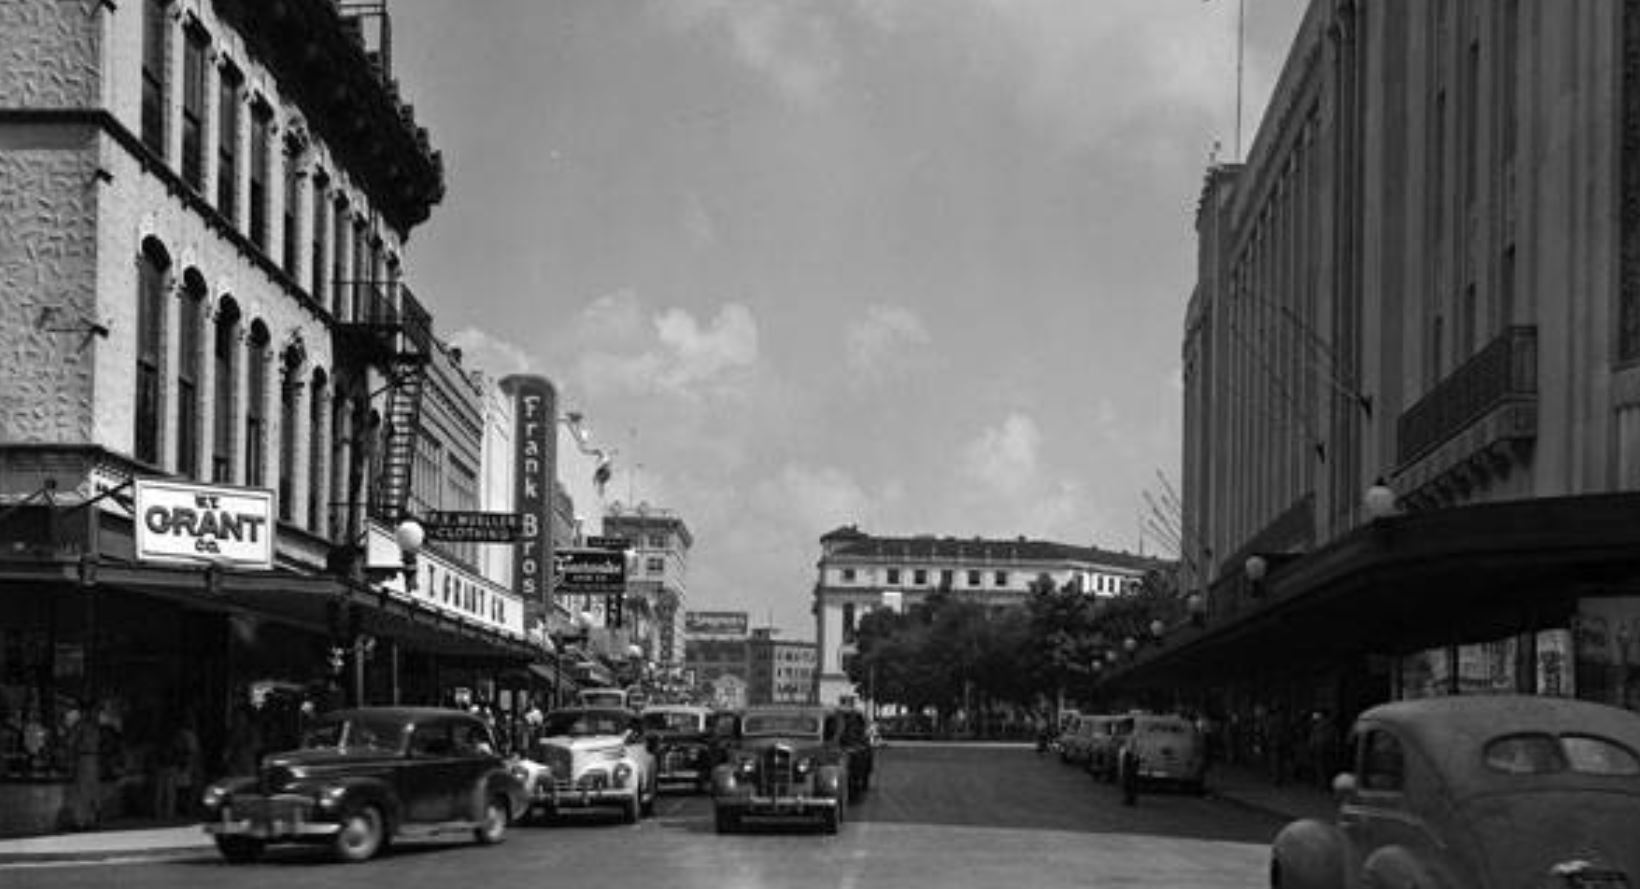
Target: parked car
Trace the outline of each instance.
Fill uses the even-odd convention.
[[[1061,714],[1059,721],[1060,728],[1058,733],[1050,743],[1051,748],[1057,750],[1061,762],[1067,763],[1071,762],[1070,753],[1083,715],[1072,710]]]
[[[1103,714],[1098,716],[1090,717],[1085,740],[1086,751],[1082,761],[1086,770],[1097,779],[1112,782],[1116,779],[1118,753],[1121,745],[1126,739],[1125,731],[1132,731],[1132,718],[1111,714]]]
[[[516,760],[513,767],[527,792],[530,813],[551,817],[567,810],[616,809],[627,823],[634,823],[653,812],[657,792],[655,756],[636,712],[620,708],[578,707],[558,710],[547,714],[524,756]]]
[[[657,784],[660,789],[681,787],[702,792],[710,792],[711,770],[722,758],[720,746],[716,743],[712,720],[714,711],[710,708],[696,705],[667,704],[649,706],[640,713],[643,729],[654,741],[652,748],[656,760]]]
[[[1194,722],[1182,716],[1159,714],[1136,714],[1123,717],[1113,726],[1117,781],[1125,786],[1129,777],[1121,771],[1130,765],[1136,771],[1131,777],[1140,785],[1172,785],[1198,794],[1204,791],[1207,766],[1205,739]]]
[[[238,863],[258,859],[269,843],[301,842],[328,844],[336,857],[349,863],[368,860],[395,839],[469,831],[482,844],[500,843],[510,822],[527,809],[523,788],[499,755],[488,725],[470,713],[442,708],[368,707],[333,712],[319,718],[305,733],[299,748],[264,757],[257,775],[233,777],[213,784],[203,792],[204,826],[227,861]]]
[[[1066,763],[1089,767],[1093,747],[1105,732],[1108,724],[1117,717],[1103,714],[1082,714],[1076,719],[1074,731],[1068,734],[1062,741],[1062,758]]]
[[[842,824],[850,785],[849,758],[842,741],[844,720],[841,712],[833,708],[795,706],[748,709],[739,718],[737,741],[728,761],[713,770],[713,801],[716,831],[723,834],[738,829],[746,818],[781,818],[818,819],[825,832],[836,833]]]
[[[1275,889],[1374,886],[1442,887],[1446,889],[1531,889],[1548,886],[1617,889],[1640,885],[1640,714],[1611,706],[1569,699],[1509,695],[1448,697],[1398,702],[1374,707],[1357,718],[1350,736],[1350,769],[1333,780],[1340,807],[1335,824],[1311,818],[1289,824],[1273,840],[1269,876]]]

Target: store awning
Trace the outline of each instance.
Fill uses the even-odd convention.
[[[1403,514],[1380,519],[1270,571],[1255,599],[1238,577],[1216,584],[1211,594],[1231,614],[1217,614],[1207,627],[1175,629],[1163,645],[1141,650],[1134,661],[1106,677],[1112,686],[1153,687],[1200,681],[1204,676],[1253,675],[1270,668],[1290,669],[1352,656],[1405,653],[1440,644],[1487,640],[1568,617],[1580,597],[1640,590],[1640,552],[1635,529],[1640,528],[1640,494],[1621,494],[1523,500]]]
[[[0,580],[71,584],[84,588],[111,587],[160,598],[194,609],[261,616],[318,633],[329,633],[333,606],[351,604],[360,618],[360,630],[381,638],[391,638],[412,649],[443,656],[525,662],[539,657],[539,649],[522,639],[513,639],[450,615],[418,606],[383,591],[334,576],[287,571],[207,570],[190,566],[101,561],[87,564],[38,560],[0,563]]]

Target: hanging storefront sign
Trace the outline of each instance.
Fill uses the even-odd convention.
[[[271,569],[273,565],[276,507],[274,491],[264,489],[212,486],[153,479],[135,480],[135,542],[138,561],[213,563],[232,567]]]
[[[749,614],[743,611],[685,611],[685,632],[692,635],[717,635],[746,636],[749,625]]]
[[[539,376],[515,375],[502,379],[502,387],[515,398],[515,439],[516,443],[515,488],[515,509],[519,516],[515,580],[515,592],[527,602],[548,603],[553,552],[550,529],[551,501],[556,462],[556,395],[551,383]]]

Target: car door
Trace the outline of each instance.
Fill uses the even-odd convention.
[[[483,790],[489,773],[500,766],[494,738],[488,726],[477,719],[462,719],[451,724],[454,751],[448,774],[452,805],[452,818],[477,821],[482,815],[484,799]]]
[[[411,734],[408,746],[408,760],[400,772],[399,791],[406,820],[417,822],[438,822],[450,820],[454,812],[456,757],[451,723],[446,720],[433,720],[417,724]]]
[[[1356,748],[1356,779],[1354,789],[1339,809],[1339,825],[1359,863],[1374,850],[1387,846],[1397,846],[1412,850],[1420,850],[1428,845],[1429,837],[1425,821],[1409,802],[1413,797],[1408,752],[1402,741],[1396,734],[1381,726],[1366,728],[1358,733]]]

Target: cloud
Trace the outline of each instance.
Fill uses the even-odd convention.
[[[843,524],[860,521],[872,511],[868,492],[845,471],[831,467],[815,467],[787,464],[776,473],[760,482],[753,491],[753,504],[760,513],[791,525],[798,536],[810,544],[827,530]]]
[[[962,463],[966,475],[1002,495],[1020,494],[1029,490],[1037,481],[1041,433],[1034,419],[1020,414],[1011,414],[1000,425],[986,429],[964,449]]]
[[[462,351],[465,366],[483,371],[488,376],[499,378],[514,374],[537,372],[535,365],[524,348],[475,327],[465,327],[448,338],[449,343]]]
[[[685,309],[671,308],[651,315],[634,293],[624,291],[598,298],[583,311],[573,326],[577,334],[571,346],[579,351],[576,379],[591,392],[617,391],[632,394],[669,394],[695,398],[734,392],[738,373],[758,364],[760,338],[757,322],[750,309],[739,303],[725,303],[706,325]]]
[[[874,305],[868,308],[865,316],[849,324],[844,335],[844,351],[847,367],[856,382],[875,382],[909,369],[916,360],[920,351],[931,343],[932,339],[921,318],[911,309],[899,306]]]
[[[821,100],[842,69],[837,23],[826,3],[810,2],[771,3],[760,0],[665,0],[654,7],[677,26],[688,30],[705,31],[725,39],[732,57],[744,67],[765,78],[777,93],[796,104],[809,104]]]

